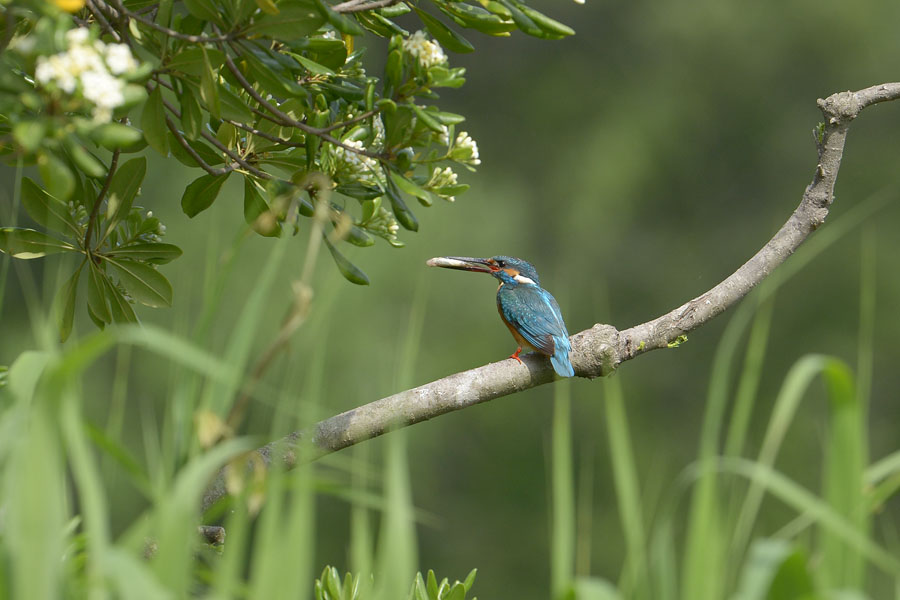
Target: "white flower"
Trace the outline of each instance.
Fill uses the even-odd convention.
[[[438,142],[445,146],[449,146],[450,142],[449,137],[450,134],[448,125],[441,125],[441,132],[438,136]]]
[[[120,80],[112,76],[105,70],[93,70],[82,73],[80,78],[83,88],[83,94],[86,99],[94,103],[96,106],[104,108],[114,108],[124,103],[124,97],[122,92],[123,84]]]
[[[373,178],[378,162],[374,159],[368,156],[347,149],[341,146],[334,146],[333,152],[336,162],[336,171],[344,171],[344,174],[363,180]],[[346,145],[363,151],[365,148],[362,142],[358,140],[349,140],[342,142]]]
[[[76,46],[85,44],[89,38],[89,29],[85,27],[77,27],[67,31],[65,35],[67,43],[71,46]]]
[[[98,40],[91,42],[89,28],[75,28],[66,32],[65,37],[69,50],[47,57],[38,57],[36,65],[35,80],[39,85],[48,86],[54,85],[66,94],[74,94],[79,90],[82,97],[93,105],[93,114],[95,122],[106,122],[112,119],[113,110],[124,103],[124,82],[115,77],[138,66],[127,45],[119,44],[106,44]]]
[[[442,188],[449,186],[455,186],[458,182],[457,174],[449,167],[442,169],[439,167],[435,167],[430,178],[425,187],[429,189],[441,197],[450,202],[455,201],[455,196],[450,195],[445,192],[442,193]]]
[[[107,66],[112,74],[118,75],[137,67],[137,63],[133,57],[130,48],[124,44],[111,44],[106,47],[105,57]]]
[[[462,162],[474,165],[481,165],[477,143],[467,132],[463,131],[458,134],[455,142],[455,146],[453,154],[453,158]]]
[[[419,30],[411,36],[403,41],[403,49],[417,59],[421,65],[425,68],[446,63],[447,57],[437,41],[431,41],[427,39],[424,31]]]
[[[384,141],[385,130],[383,121],[381,115],[377,115],[373,120],[374,140],[374,145],[379,145]]]
[[[72,46],[65,55],[68,61],[68,70],[75,76],[87,71],[106,71],[106,68],[99,53],[93,47],[87,46]]]
[[[450,185],[456,185],[458,181],[456,173],[449,167],[444,168],[443,170],[439,167],[435,167],[427,186],[431,188],[436,187],[444,187]]]

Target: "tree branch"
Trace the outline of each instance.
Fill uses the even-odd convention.
[[[854,92],[841,92],[817,101],[826,121],[818,144],[819,155],[812,182],[807,187],[797,208],[774,236],[750,259],[731,275],[712,289],[652,321],[620,331],[610,325],[598,324],[571,337],[572,349],[570,357],[577,376],[592,378],[610,374],[622,363],[651,350],[668,347],[735,304],[789,257],[812,232],[823,224],[828,213],[850,123],[865,108],[873,104],[900,98],[900,83],[886,83]],[[531,354],[522,358],[524,366],[510,359],[455,374],[416,388],[398,393],[326,419],[305,430],[294,432],[255,451],[268,466],[275,458],[290,468],[301,459],[308,461],[383,434],[392,429],[406,426],[553,381],[554,373],[549,361],[542,355]],[[204,511],[225,494],[223,473],[221,472],[205,492],[202,504]]]

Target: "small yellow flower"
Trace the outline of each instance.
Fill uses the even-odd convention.
[[[52,4],[53,4],[62,10],[70,13],[74,13],[79,11],[83,8],[85,3],[84,0],[50,0]]]

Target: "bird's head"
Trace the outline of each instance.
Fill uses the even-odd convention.
[[[505,283],[512,283],[528,285],[540,285],[536,269],[528,262],[518,258],[507,256],[496,256],[491,258],[445,257],[438,257],[430,259],[425,263],[429,266],[488,273]]]

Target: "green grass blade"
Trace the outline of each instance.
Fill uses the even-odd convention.
[[[715,471],[711,468],[703,468],[694,488],[690,505],[686,538],[686,548],[683,561],[681,597],[696,600],[719,600],[723,596],[727,576],[724,554],[728,541],[722,523],[720,491]],[[729,396],[728,392],[732,368],[740,340],[750,321],[754,307],[748,303],[740,305],[728,324],[718,345],[713,363],[700,442],[699,461],[701,466],[712,464],[716,456],[721,430]]]
[[[552,423],[551,470],[551,540],[550,548],[551,598],[560,598],[574,579],[575,525],[575,510],[572,455],[571,399],[570,383],[567,379],[556,382],[554,389],[554,403]]]
[[[407,429],[391,432],[385,441],[386,450],[384,472],[384,490],[386,506],[382,516],[375,566],[376,597],[385,600],[405,598],[409,589],[409,584],[417,570],[418,554],[407,452]],[[398,367],[395,385],[397,389],[407,389],[412,386],[416,359],[418,355],[425,313],[426,287],[423,278],[418,286],[411,306],[409,324]]]
[[[870,524],[868,500],[863,493],[864,468],[868,460],[864,409],[856,393],[856,385],[850,369],[842,362],[830,360],[823,374],[825,378],[831,412],[829,436],[827,440],[824,479],[824,497],[828,504],[863,535],[869,536]],[[823,528],[821,533],[823,578],[835,588],[864,589],[865,565],[864,557],[857,547],[848,546],[842,538]]]
[[[860,270],[860,282],[859,335],[856,372],[857,378],[857,396],[864,412],[864,420],[867,420],[868,409],[873,378],[874,350],[874,336],[876,316],[877,266],[876,244],[877,240],[874,226],[868,226],[863,231],[861,237]]]
[[[855,548],[875,566],[886,573],[896,577],[900,575],[900,560],[875,542],[855,525],[829,506],[827,502],[802,487],[785,476],[765,465],[739,458],[722,458],[718,464],[718,470],[739,475],[759,484],[774,496],[798,512],[807,515],[813,519],[823,528],[844,542],[847,546]]]
[[[774,292],[757,294],[758,308],[752,325],[743,365],[737,387],[734,404],[728,427],[724,449],[725,456],[739,456],[743,449],[761,377],[774,306]],[[761,290],[767,288],[767,284],[763,282]]]
[[[828,359],[821,355],[807,355],[796,362],[789,371],[778,394],[761,447],[757,462],[766,468],[772,466],[799,404],[811,382],[826,366]],[[731,547],[733,557],[737,560],[744,552],[748,545],[749,538],[763,497],[763,488],[761,483],[753,480],[748,489],[737,520]]]
[[[608,377],[603,379],[604,387],[607,429],[617,502],[626,545],[624,580],[620,588],[625,597],[646,597],[646,579],[645,575],[648,571],[645,527],[638,474],[631,442],[622,386],[619,377]]]

